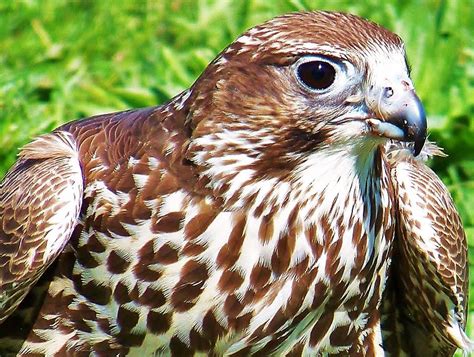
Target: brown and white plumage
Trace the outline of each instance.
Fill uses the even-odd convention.
[[[7,320],[0,327],[0,352],[26,354],[166,355],[185,356],[199,352],[217,355],[272,354],[276,355],[327,354],[375,355],[398,350],[385,336],[398,336],[405,311],[392,303],[390,311],[381,308],[385,282],[410,282],[389,266],[413,234],[405,229],[411,216],[410,201],[400,201],[406,160],[392,162],[385,147],[388,139],[414,142],[414,154],[420,153],[427,132],[424,112],[409,77],[402,41],[389,31],[352,15],[324,12],[288,14],[247,31],[217,57],[191,88],[162,106],[104,115],[69,123],[27,146],[1,186],[2,230],[0,248],[17,244],[2,257],[0,287],[7,286],[8,298],[1,301],[0,318]],[[459,251],[438,252],[459,265],[455,280],[431,278],[445,289],[446,295],[464,307],[467,286],[464,235],[446,237]],[[25,204],[14,198],[25,196],[30,213],[27,221],[21,213]],[[437,188],[440,184],[432,173],[425,178]],[[407,265],[408,275],[425,273]],[[431,246],[416,246],[429,256]],[[27,179],[36,176],[40,191]],[[435,275],[439,266],[427,260]],[[381,322],[391,321],[395,327],[381,326]],[[460,332],[466,316],[459,315]],[[422,164],[413,169],[428,172]],[[48,254],[42,260],[45,240]],[[31,292],[13,313],[27,291]],[[449,336],[441,326],[439,335]],[[399,256],[410,259],[411,251]]]
[[[66,244],[77,222],[83,191],[83,179],[73,139],[68,133],[59,133],[55,135],[47,135],[39,138],[24,147],[19,155],[20,159],[8,173],[0,185],[0,278],[0,324],[15,309],[38,279],[59,255]]]
[[[462,224],[451,197],[445,186],[432,170],[425,165],[424,160],[414,157],[406,146],[392,145],[388,154],[392,167],[392,176],[397,196],[397,234],[395,239],[396,245],[392,266],[391,285],[386,294],[394,294],[394,301],[389,300],[386,304],[396,306],[398,317],[396,332],[389,332],[387,338],[402,341],[408,355],[425,356],[443,356],[452,355],[457,347],[470,352],[474,346],[464,332],[467,314],[468,288],[468,269],[466,239]],[[421,156],[445,155],[434,144],[427,142]]]

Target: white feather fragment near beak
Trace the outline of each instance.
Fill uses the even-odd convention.
[[[404,131],[397,126],[387,122],[384,122],[378,119],[372,118],[366,121],[371,132],[376,135],[379,136],[397,140],[403,140],[405,136]]]

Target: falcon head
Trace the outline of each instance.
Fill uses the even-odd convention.
[[[191,106],[187,116],[192,132],[191,140],[192,160],[207,166],[220,166],[222,170],[215,169],[214,174],[223,174],[251,168],[258,175],[272,176],[288,174],[314,153],[342,151],[354,156],[365,156],[391,140],[412,142],[415,156],[421,151],[426,137],[426,119],[423,107],[411,81],[403,43],[398,36],[374,23],[350,14],[318,11],[288,14],[271,20],[246,32],[217,57],[193,86],[189,95]]]

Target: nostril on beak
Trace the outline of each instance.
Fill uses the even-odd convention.
[[[394,92],[392,87],[385,87],[384,90],[384,97],[387,99],[393,96]]]

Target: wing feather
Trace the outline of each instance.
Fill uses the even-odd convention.
[[[21,150],[18,161],[10,170],[0,184],[0,323],[13,312],[45,270],[57,257],[69,239],[77,222],[82,201],[83,185],[82,174],[74,139],[69,133],[59,131],[51,134],[40,136]]]
[[[437,355],[452,354],[457,347],[469,352],[473,345],[464,332],[467,311],[468,287],[467,243],[461,220],[448,190],[434,172],[421,161],[410,155],[392,157],[392,177],[397,199],[397,232],[394,262],[395,280],[394,286],[398,289],[396,305],[405,326],[399,330],[406,334],[404,340],[412,340],[415,351],[411,351],[410,355]]]

